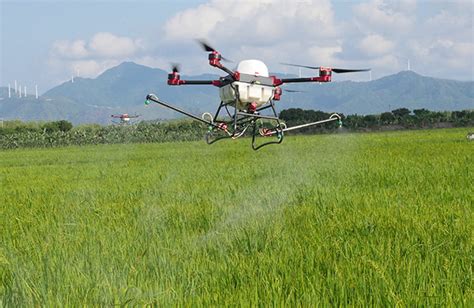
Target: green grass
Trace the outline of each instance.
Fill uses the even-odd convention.
[[[209,147],[203,142],[95,146],[2,151],[0,157],[0,306],[145,305],[298,305],[440,305],[473,306],[474,222],[473,194],[474,172],[474,143],[465,140],[468,129],[309,136],[290,136],[279,146],[270,146],[256,152],[250,150],[250,140],[224,141]]]

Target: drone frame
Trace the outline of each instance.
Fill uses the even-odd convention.
[[[337,113],[333,113],[328,119],[290,127],[287,127],[278,116],[275,107],[274,101],[270,100],[267,104],[259,108],[254,113],[240,112],[235,106],[233,114],[228,110],[229,103],[221,102],[214,116],[209,113],[203,113],[201,117],[183,110],[160,99],[154,94],[148,94],[146,98],[145,104],[149,104],[153,102],[182,114],[208,125],[208,130],[205,136],[206,143],[210,145],[220,140],[227,139],[236,139],[244,135],[249,128],[251,128],[252,140],[252,149],[257,150],[267,145],[274,144],[279,144],[283,141],[284,133],[285,132],[306,127],[336,121],[342,126],[341,117]],[[270,141],[260,144],[256,144],[257,137],[269,137],[274,135],[277,137],[276,141]],[[276,125],[270,128],[265,127],[258,120],[268,120],[275,121]],[[273,116],[261,115],[259,112],[263,110],[271,108]],[[220,118],[223,108],[227,111],[228,119]],[[215,132],[220,133],[220,136],[215,136]]]
[[[366,71],[369,69],[339,69],[324,67],[316,67],[281,63],[286,65],[290,65],[319,70],[319,76],[312,77],[288,78],[280,79],[274,76],[264,77],[271,80],[271,85],[274,89],[273,95],[268,101],[258,107],[249,105],[247,110],[238,108],[236,102],[240,102],[239,91],[235,91],[236,100],[229,102],[221,101],[214,115],[206,112],[200,117],[170,104],[160,99],[154,94],[147,94],[145,104],[156,103],[208,125],[208,131],[205,136],[206,143],[211,144],[223,139],[236,139],[244,135],[250,129],[252,137],[252,149],[257,150],[267,145],[282,143],[285,132],[319,124],[337,121],[340,128],[342,124],[340,115],[336,113],[331,114],[327,119],[295,126],[289,127],[279,118],[275,108],[275,101],[279,100],[282,93],[280,86],[287,83],[318,82],[331,82],[331,72],[342,73]],[[172,86],[187,85],[211,85],[219,88],[240,80],[242,74],[233,71],[223,65],[220,60],[228,61],[217,51],[201,40],[200,43],[206,52],[209,52],[209,64],[229,74],[216,80],[181,80],[179,74],[178,65],[173,65],[172,71],[168,76],[167,84]],[[276,135],[276,140],[256,144],[257,137],[270,137]],[[274,123],[270,128],[265,127],[263,119]],[[271,109],[271,115],[263,115],[259,112],[267,109]],[[233,112],[229,111],[229,106],[234,108]],[[227,113],[222,115],[224,109]],[[254,82],[260,82],[256,78]]]

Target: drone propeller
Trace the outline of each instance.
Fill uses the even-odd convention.
[[[339,73],[343,73],[360,72],[369,71],[372,69],[346,69],[336,68],[332,68],[332,72]]]
[[[206,52],[215,52],[220,54],[217,50],[208,44],[205,40],[201,39],[197,40],[197,41]],[[221,59],[224,61],[229,62],[234,62],[231,60],[226,58],[221,55]]]
[[[174,73],[179,73],[180,69],[180,65],[177,63],[171,63],[172,71]]]
[[[198,42],[206,52],[216,52],[216,50],[208,44],[208,43],[201,39],[202,40],[197,40]]]
[[[306,93],[306,91],[295,90],[291,89],[282,89],[286,92],[293,93]]]
[[[345,73],[358,72],[369,71],[372,69],[349,69],[335,68],[331,68],[331,71],[335,73]],[[311,69],[315,69],[320,70],[321,68],[322,67],[310,66],[296,64],[286,63],[281,63],[279,64],[290,66],[306,68]]]

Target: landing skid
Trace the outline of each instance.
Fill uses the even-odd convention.
[[[296,126],[288,127],[278,118],[273,101],[251,113],[240,111],[235,107],[233,112],[229,111],[229,104],[221,102],[214,116],[209,113],[205,113],[200,117],[169,104],[161,100],[155,94],[149,94],[146,98],[145,104],[149,104],[153,102],[173,110],[208,125],[208,131],[205,136],[206,143],[211,144],[224,139],[237,139],[249,132],[252,134],[252,149],[257,150],[267,145],[274,144],[280,144],[283,140],[284,132],[314,125],[337,121],[341,124],[341,117],[336,113],[331,115],[328,119]],[[257,137],[276,137],[275,140],[262,143],[257,143]],[[270,116],[259,114],[266,109],[271,109],[272,115]],[[221,115],[225,109],[226,114]]]

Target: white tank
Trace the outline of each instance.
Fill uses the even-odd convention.
[[[236,71],[240,73],[240,80],[224,86],[220,88],[219,93],[222,101],[235,107],[239,110],[248,110],[249,104],[255,104],[257,108],[267,103],[273,98],[274,92],[274,87],[268,84],[269,74],[267,66],[262,61],[256,60],[242,60],[237,66]],[[267,85],[261,83],[261,78],[267,78]]]
[[[246,74],[252,75],[256,76],[269,77],[269,74],[267,66],[261,61],[259,60],[255,60],[251,59],[253,60],[246,60],[240,61],[238,65],[236,70],[241,73]]]

